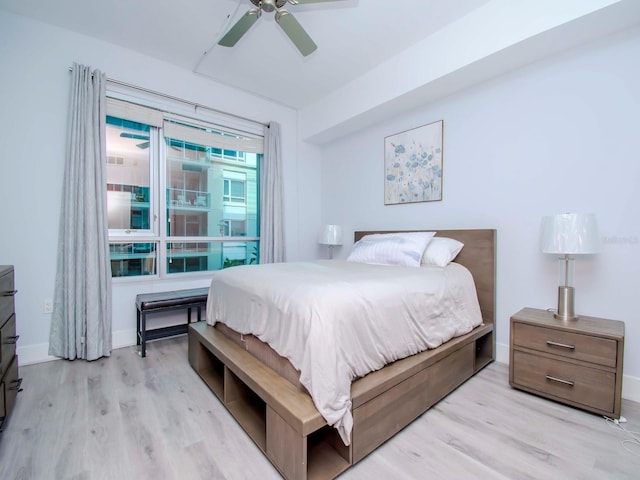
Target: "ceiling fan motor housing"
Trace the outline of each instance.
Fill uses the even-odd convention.
[[[282,8],[287,2],[287,0],[250,0],[255,6],[260,8],[264,11],[268,13],[273,12],[274,10]]]

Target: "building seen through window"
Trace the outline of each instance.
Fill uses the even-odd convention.
[[[246,138],[202,125],[164,119],[153,125],[108,115],[106,128],[107,158],[107,199],[112,273],[113,277],[175,274],[216,270],[235,265],[258,263],[259,228],[258,213],[258,191],[259,165],[262,139]],[[238,150],[244,144],[248,145],[252,151]]]

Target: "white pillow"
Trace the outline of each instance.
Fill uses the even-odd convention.
[[[464,244],[454,239],[435,236],[428,244],[421,261],[422,265],[433,265],[443,267],[447,265],[454,260],[464,246]]]
[[[404,232],[402,233],[374,234],[367,235],[363,237],[354,245],[352,250],[346,261],[374,264],[393,265],[402,265],[406,266],[419,267],[424,251],[435,232]]]

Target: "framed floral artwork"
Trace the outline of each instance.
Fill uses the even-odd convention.
[[[384,205],[436,201],[442,200],[443,135],[443,120],[385,137],[384,160]]]

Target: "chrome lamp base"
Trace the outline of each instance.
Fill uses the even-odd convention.
[[[575,291],[574,287],[568,286],[558,286],[558,304],[557,313],[553,314],[555,318],[561,320],[577,320],[579,317],[575,315],[574,306],[574,297]]]

